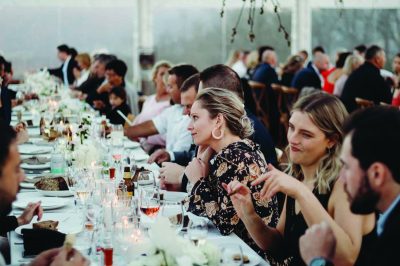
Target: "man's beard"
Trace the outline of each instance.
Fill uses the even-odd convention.
[[[368,214],[373,213],[376,209],[377,204],[380,198],[380,195],[371,188],[367,175],[365,174],[362,179],[362,183],[359,187],[359,188],[355,196],[351,200],[351,207],[350,205],[351,211],[355,214]]]

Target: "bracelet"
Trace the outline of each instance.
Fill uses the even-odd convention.
[[[323,257],[316,257],[314,258],[310,261],[309,266],[334,266],[332,262],[329,260]]]

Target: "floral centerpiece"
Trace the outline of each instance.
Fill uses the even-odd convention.
[[[26,87],[31,89],[32,91],[38,95],[43,96],[49,96],[54,95],[57,90],[59,86],[57,80],[53,77],[51,76],[47,70],[48,69],[44,69],[42,70],[32,74],[27,74],[25,77],[25,83]]]
[[[188,239],[186,239],[176,234],[175,230],[171,226],[169,219],[165,217],[159,217],[149,231],[149,241],[146,245],[142,245],[143,250],[146,254],[146,256],[141,256],[133,262],[128,265],[133,266],[143,266],[147,265],[162,266],[187,266],[191,265],[195,266],[213,266],[219,265],[220,259],[220,253],[218,247],[208,242],[197,247]]]

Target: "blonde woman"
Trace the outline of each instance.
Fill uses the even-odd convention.
[[[334,96],[326,94],[316,94],[301,98],[294,106],[289,122],[288,139],[289,164],[286,173],[279,171],[269,164],[269,171],[251,184],[256,186],[263,185],[260,195],[260,199],[267,200],[280,191],[286,195],[284,207],[280,219],[276,228],[265,226],[261,219],[255,212],[250,196],[250,189],[235,180],[226,187],[228,193],[236,192],[231,198],[236,211],[246,226],[251,235],[260,247],[273,253],[272,264],[280,264],[276,261],[283,262],[288,265],[305,265],[299,254],[299,239],[311,225],[325,221],[331,226],[337,240],[337,246],[333,264],[338,265],[353,265],[360,253],[363,236],[370,238],[375,224],[375,219],[374,215],[360,216],[352,214],[342,180],[338,179],[341,166],[338,156],[343,138],[342,124],[347,114],[343,104]]]
[[[170,63],[166,61],[158,61],[153,68],[152,77],[156,90],[156,93],[147,97],[147,98],[143,105],[141,112],[134,121],[134,125],[142,123],[146,121],[150,120],[160,113],[166,108],[170,106],[170,97],[167,91],[164,79],[168,71],[171,67]],[[141,138],[140,141],[145,151],[149,152],[157,148],[165,147],[165,136],[161,135],[155,135],[145,138]]]
[[[260,251],[250,236],[235,210],[229,197],[222,185],[236,180],[251,191],[250,201],[256,206],[254,210],[266,225],[276,227],[278,215],[277,202],[275,196],[265,201],[259,198],[261,186],[249,186],[259,174],[265,173],[267,165],[258,145],[247,139],[252,133],[253,129],[250,120],[247,118],[242,101],[233,93],[225,89],[215,88],[202,89],[191,109],[192,122],[188,125],[195,144],[200,146],[202,151],[205,147],[217,154],[210,160],[209,156],[199,155],[186,167],[185,174],[193,186],[189,199],[189,211],[197,215],[208,217],[224,236],[234,232],[256,251]]]
[[[364,60],[361,56],[357,55],[351,55],[346,58],[344,66],[342,71],[342,75],[339,77],[335,83],[334,88],[333,94],[339,97],[341,96],[344,86],[350,74],[360,66],[364,61]]]

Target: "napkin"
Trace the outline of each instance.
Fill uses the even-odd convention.
[[[46,229],[22,229],[21,231],[23,235],[24,245],[24,256],[36,255],[42,252],[50,249],[59,247],[63,246],[65,239],[66,235],[57,231],[50,230]]]

